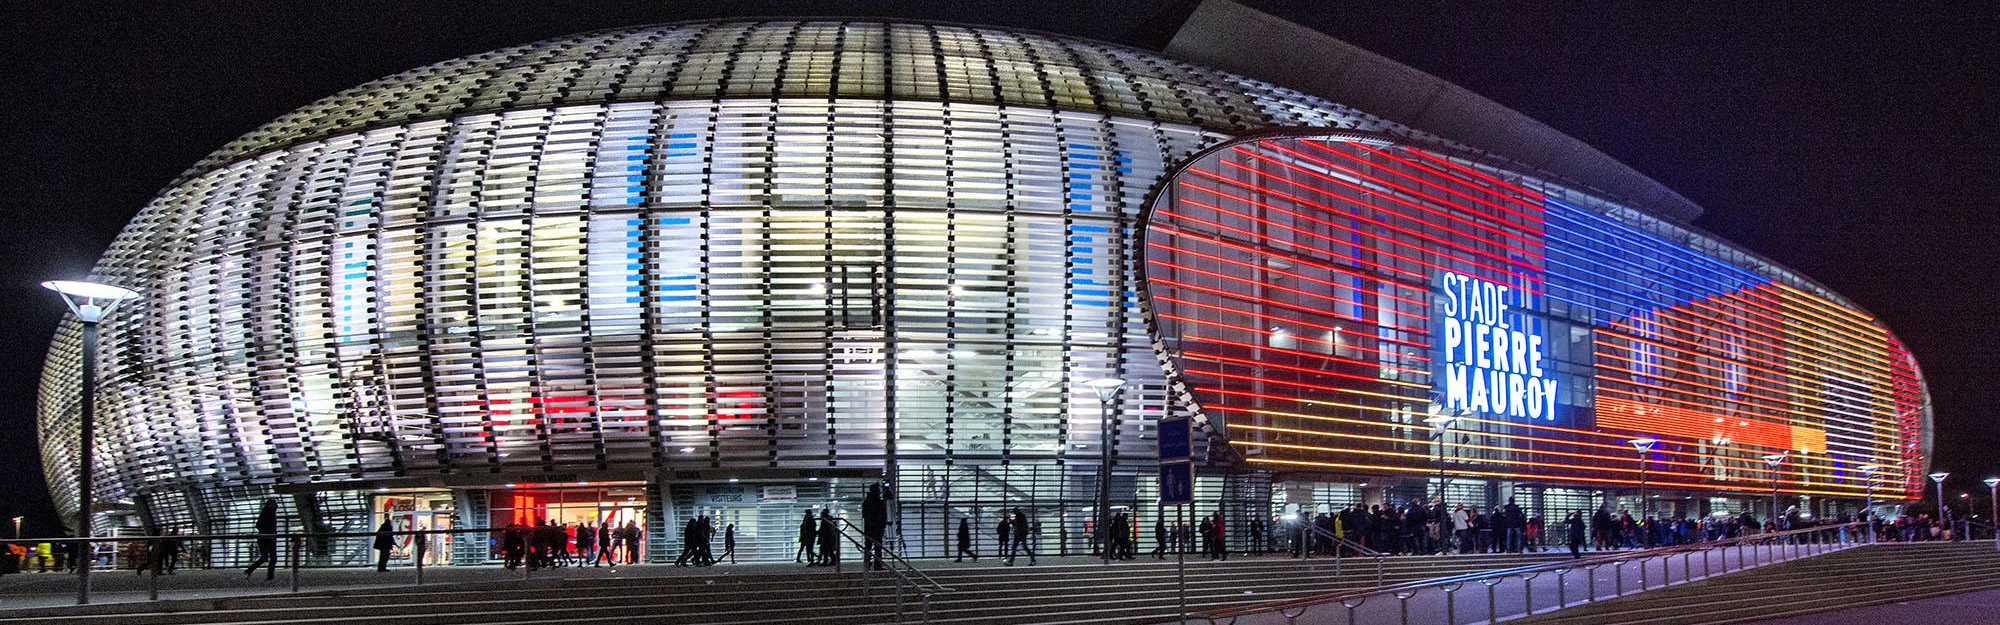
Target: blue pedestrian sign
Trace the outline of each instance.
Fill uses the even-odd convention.
[[[1193,471],[1191,462],[1184,461],[1164,463],[1159,466],[1160,501],[1161,505],[1174,505],[1192,503],[1193,495]]]
[[[1191,427],[1190,420],[1186,418],[1163,418],[1158,423],[1158,457],[1162,462],[1185,461],[1191,458]]]

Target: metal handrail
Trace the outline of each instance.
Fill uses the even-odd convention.
[[[892,560],[931,586],[932,590],[939,592],[951,592],[950,588],[944,586],[909,562],[906,558],[894,549],[887,546],[886,541],[882,548],[883,553],[887,554]],[[844,518],[840,517],[833,517],[839,525],[858,533],[863,531]],[[847,537],[852,541],[852,536]],[[844,530],[843,535],[848,534]]]
[[[903,621],[903,588],[906,583],[916,592],[922,604],[922,623],[929,623],[931,600],[935,595],[951,592],[950,588],[944,586],[912,565],[884,543],[880,551],[893,559],[895,564],[881,567],[893,575],[896,582],[896,616],[899,623]],[[863,577],[864,593],[872,595],[872,572],[877,568],[867,562],[867,547],[864,540],[857,540],[856,534],[862,531],[842,517],[832,517],[837,523],[836,527],[841,536],[863,552]],[[923,580],[913,579],[910,573]]]
[[[1752,543],[1778,541],[1798,545],[1786,539],[1809,534],[1835,532],[1843,528],[1857,528],[1862,522],[1855,522],[1749,535],[1663,547],[1599,555],[1591,557],[1409,582],[1395,585],[1337,592],[1206,612],[1200,615],[1212,623],[1225,618],[1231,623],[1245,615],[1277,612],[1292,622],[1312,607],[1338,602],[1351,612],[1369,598],[1394,593],[1404,602],[1421,590],[1450,586],[1453,590],[1475,581],[1487,586],[1490,606],[1493,587],[1510,577],[1521,576],[1529,579],[1544,572],[1558,572],[1559,576],[1577,567],[1592,569],[1609,564],[1622,576],[1624,563],[1653,557],[1737,547]],[[1743,557],[1739,548],[1738,562],[1741,567]],[[1704,554],[1704,573],[1709,569]],[[1646,583],[1642,566],[1642,585]],[[1624,585],[1620,580],[1620,595]],[[1724,566],[1728,563],[1725,551]],[[1499,616],[1492,614],[1489,621]],[[1684,568],[1692,565],[1684,562]]]
[[[93,544],[145,543],[147,550],[143,557],[154,573],[148,577],[148,600],[158,600],[158,578],[163,567],[153,561],[152,545],[165,541],[190,542],[213,542],[263,540],[284,541],[289,552],[279,564],[289,571],[291,592],[299,592],[301,585],[299,573],[302,568],[307,568],[302,551],[307,540],[354,538],[371,539],[381,534],[375,531],[356,532],[294,532],[227,534],[186,534],[119,536],[63,537],[0,539],[0,544],[32,545],[38,543],[65,544],[80,544],[82,553],[71,557],[94,557]],[[414,538],[433,535],[476,534],[491,535],[520,530],[534,530],[540,526],[523,526],[410,530],[391,530],[388,534],[393,537],[407,536]],[[417,584],[424,584],[424,557],[429,551],[428,541],[413,540],[412,567],[415,571]],[[79,595],[78,604],[88,603],[89,596],[87,586]],[[88,584],[81,575],[78,583]],[[531,567],[522,567],[524,576]]]
[[[1310,523],[1306,523],[1303,528],[1314,535],[1330,540],[1336,548],[1336,558],[1340,552],[1339,547],[1345,547],[1362,556],[1383,557],[1387,554],[1372,549],[1355,541],[1342,537],[1335,533],[1316,526]],[[1302,544],[1301,549],[1302,559],[1309,555],[1309,551]]]

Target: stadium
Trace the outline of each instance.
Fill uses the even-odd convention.
[[[1430,497],[1484,506],[1515,498],[1536,511],[1629,507],[1690,516],[1784,504],[1828,516],[1919,493],[1931,441],[1928,396],[1915,360],[1873,315],[1804,276],[1688,225],[1703,209],[1596,150],[1434,77],[1234,4],[1205,2],[1160,52],[1002,27],[872,20],[707,21],[590,32],[437,63],[364,84],[289,113],[214,151],[141,208],[90,276],[141,293],[104,321],[97,354],[94,533],[247,533],[261,501],[277,498],[286,528],[364,531],[385,513],[409,528],[486,527],[533,519],[643,525],[648,559],[666,558],[690,514],[737,523],[752,556],[781,558],[806,510],[852,511],[869,483],[893,485],[899,543],[913,556],[941,556],[958,518],[988,528],[1000,510],[1022,507],[1038,520],[1047,552],[1088,553],[1100,482],[1148,535],[1159,501],[1156,423],[1177,416],[1195,423],[1195,513],[1269,519],[1304,510]],[[74,518],[82,345],[74,317],[56,329],[43,378],[38,433],[53,495]],[[493,560],[487,541],[439,538],[431,553],[458,564]],[[357,546],[314,555],[334,564],[361,557]],[[1246,31],[1300,45],[1249,47]]]

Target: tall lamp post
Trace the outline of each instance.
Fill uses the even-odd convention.
[[[1866,494],[1864,508],[1861,518],[1866,524],[1868,542],[1874,543],[1873,496],[1874,479],[1872,475],[1883,467],[1879,465],[1870,464],[1857,467],[1864,475]]]
[[[1433,412],[1422,421],[1436,429],[1434,435],[1437,442],[1437,477],[1438,481],[1437,492],[1438,501],[1442,504],[1446,487],[1445,464],[1445,447],[1449,430],[1452,424],[1458,419],[1459,415],[1455,412],[1442,412],[1433,404]]]
[[[1649,452],[1659,443],[1658,439],[1649,437],[1628,439],[1627,442],[1637,450],[1640,473],[1639,494],[1642,511],[1642,519],[1650,516],[1650,506],[1646,492],[1646,486]]]
[[[1774,529],[1778,526],[1776,522],[1779,514],[1778,475],[1777,468],[1790,456],[1788,451],[1761,456],[1769,469],[1771,484],[1771,506],[1768,521]]]
[[[1098,547],[1104,564],[1109,564],[1112,546],[1110,522],[1110,492],[1111,488],[1113,421],[1113,403],[1121,389],[1127,384],[1125,380],[1114,377],[1087,380],[1083,384],[1095,390],[1101,406],[1100,419],[1101,425],[1100,486],[1097,501],[1096,522]]]
[[[78,492],[77,537],[88,539],[91,534],[93,472],[95,369],[97,325],[122,301],[138,297],[137,292],[117,286],[81,281],[45,281],[40,285],[59,293],[70,310],[82,324],[80,403],[77,488]],[[92,546],[86,541],[72,557],[78,576],[78,604],[88,604],[90,591],[89,574],[92,562]]]
[[[1989,486],[1989,499],[1990,511],[1989,522],[1994,531],[1995,542],[1996,548],[2000,548],[2000,477],[1989,477],[1984,479],[1983,483]]]
[[[1946,503],[1943,484],[1950,474],[1949,472],[1941,472],[1930,473],[1928,477],[1935,482],[1937,490],[1937,503],[1938,507],[1937,516],[1937,521],[1949,528],[1946,518]]]

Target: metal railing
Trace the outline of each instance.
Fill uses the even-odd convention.
[[[895,588],[896,622],[903,623],[905,618],[905,589],[906,585],[918,597],[922,605],[921,622],[929,624],[931,601],[934,596],[951,592],[951,588],[946,587],[916,567],[885,543],[878,548],[882,561],[870,563],[864,531],[843,518],[834,516],[840,535],[863,553],[863,578],[864,594],[873,598],[873,573],[879,569],[891,573]],[[840,559],[835,558],[836,572],[841,570]]]
[[[1301,531],[1302,538],[1298,555],[1299,559],[1310,559],[1312,549],[1322,544],[1331,547],[1335,578],[1343,574],[1344,555],[1348,553],[1373,558],[1375,565],[1375,582],[1378,587],[1384,583],[1387,554],[1372,549],[1355,541],[1340,536],[1310,523],[1303,523]]]
[[[1212,623],[1234,623],[1244,616],[1276,614],[1290,625],[1317,606],[1336,605],[1344,607],[1349,625],[1356,623],[1356,611],[1372,599],[1388,595],[1398,600],[1398,617],[1403,625],[1409,624],[1411,599],[1428,593],[1442,598],[1445,625],[1459,625],[1455,593],[1473,583],[1486,587],[1487,624],[1571,605],[1564,578],[1574,570],[1585,570],[1588,581],[1587,595],[1578,602],[1597,602],[1597,570],[1610,566],[1614,577],[1611,598],[1626,595],[1625,572],[1628,564],[1636,564],[1639,590],[1653,589],[1648,573],[1657,561],[1661,579],[1658,588],[1676,584],[1670,576],[1673,556],[1681,556],[1681,584],[1744,569],[1841,550],[1868,543],[1858,530],[1862,523],[1847,523],[1591,556],[1568,561],[1547,563],[1363,589],[1337,592],[1211,611],[1197,615]],[[1499,610],[1496,587],[1516,577],[1522,581],[1522,611],[1502,615]],[[1534,597],[1534,580],[1545,574],[1555,575],[1555,604],[1539,609]],[[1694,576],[1694,559],[1699,553],[1701,576]],[[1735,567],[1730,566],[1729,548],[1736,548]],[[1720,554],[1719,570],[1712,561],[1711,554]],[[1789,549],[1791,557],[1779,559]]]
[[[69,567],[77,568],[76,553],[92,560],[88,568],[99,570],[96,561],[102,557],[95,548],[109,543],[114,566],[122,551],[121,545],[139,545],[137,565],[124,570],[139,569],[146,579],[148,601],[158,601],[161,589],[159,578],[165,571],[169,551],[161,547],[176,544],[184,555],[188,544],[207,544],[212,552],[216,543],[251,542],[255,553],[262,554],[267,541],[274,551],[272,564],[261,564],[249,570],[270,568],[274,577],[277,567],[288,571],[290,592],[299,592],[301,588],[300,570],[307,568],[364,568],[349,566],[320,566],[307,563],[308,551],[325,553],[325,543],[340,539],[366,539],[369,546],[381,533],[369,532],[282,532],[270,534],[189,534],[71,538],[27,538],[0,540],[0,545],[12,544],[32,547],[37,544],[72,545]],[[392,541],[409,537],[408,563],[397,563],[397,569],[414,570],[414,584],[424,585],[431,536],[473,534],[504,541],[508,532],[522,532],[524,541],[532,544],[534,526],[508,527],[396,530],[387,533]],[[73,575],[78,581],[78,605],[90,603],[91,584],[88,575]],[[536,567],[530,562],[516,568],[522,578],[530,577]],[[236,568],[240,565],[216,566],[211,563],[195,566],[191,561],[185,568]],[[359,552],[373,551],[372,547],[362,547]]]

